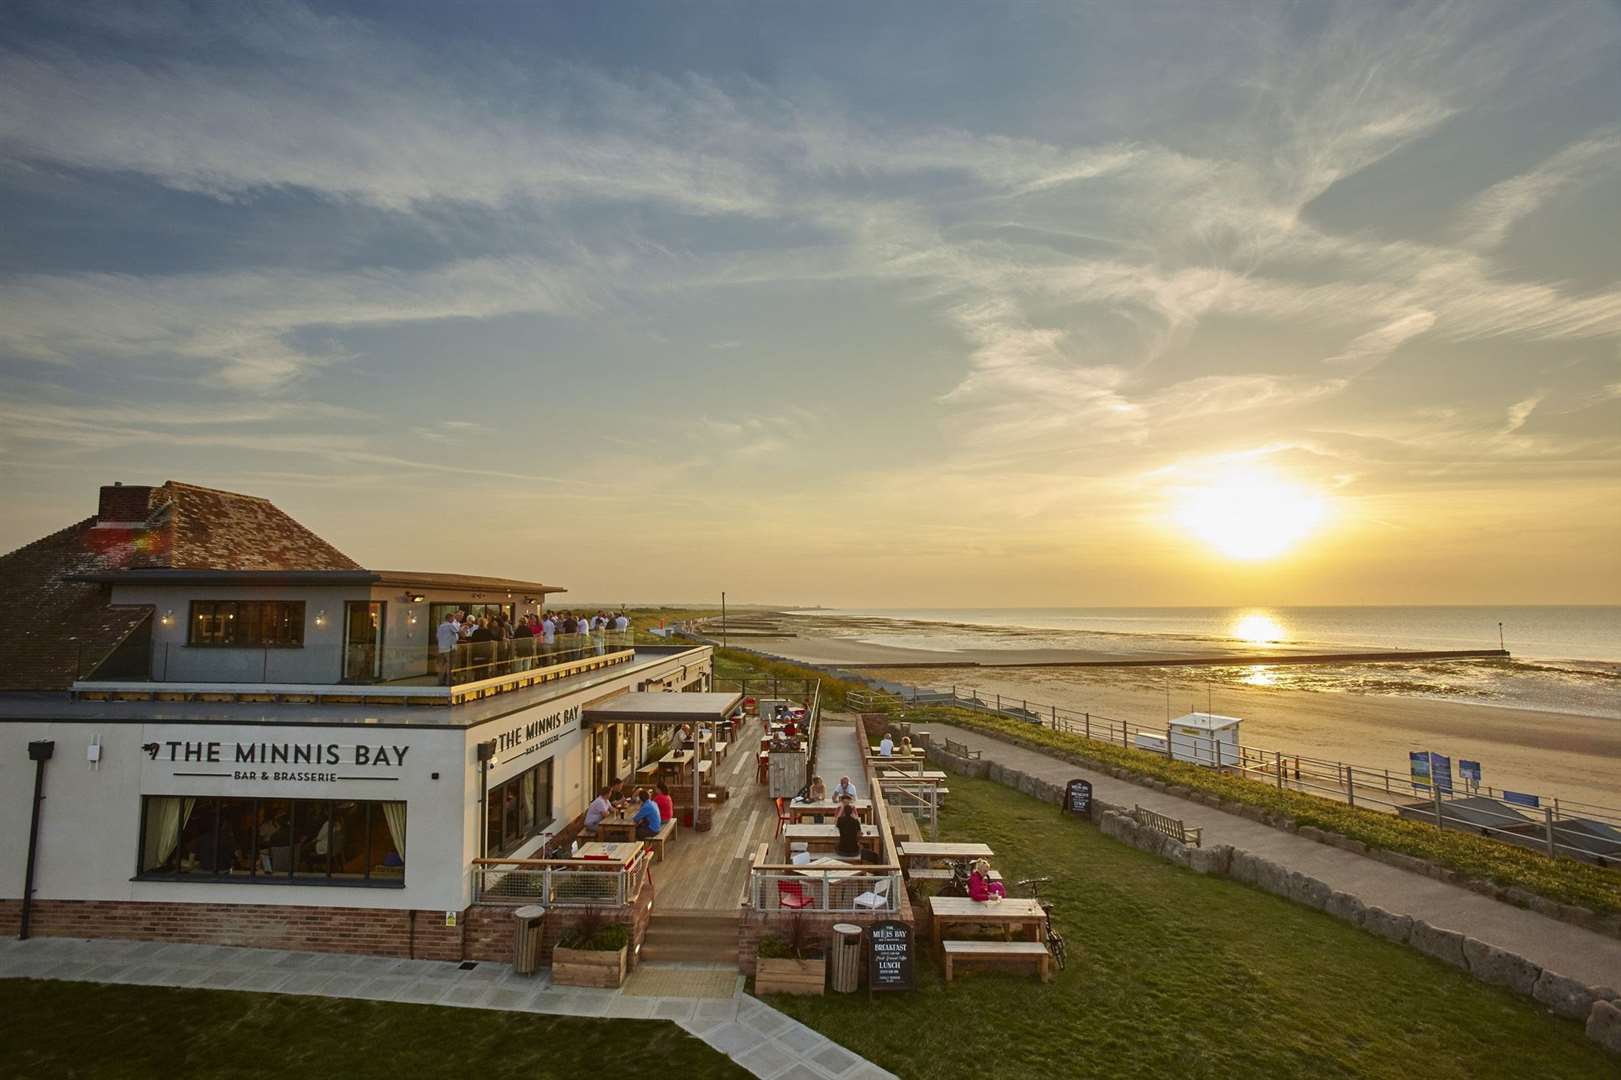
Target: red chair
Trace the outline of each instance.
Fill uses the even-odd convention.
[[[777,884],[779,903],[779,907],[794,910],[804,909],[812,906],[813,900],[807,895],[804,882],[784,880],[779,880]]]
[[[786,807],[786,799],[780,796],[774,799],[777,813],[777,826],[774,836],[780,836],[785,826],[792,823],[792,817],[788,813]]]

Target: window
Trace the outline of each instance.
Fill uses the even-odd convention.
[[[486,803],[486,856],[498,857],[514,850],[531,837],[538,835],[553,821],[551,810],[552,758],[489,790]]]
[[[404,802],[148,796],[142,800],[142,839],[139,878],[309,884],[399,884],[403,882],[406,816]]]
[[[257,647],[299,647],[303,646],[305,605],[303,601],[192,601],[188,644],[195,645]]]

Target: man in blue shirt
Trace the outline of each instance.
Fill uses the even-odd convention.
[[[638,789],[635,795],[637,806],[633,818],[636,828],[636,836],[640,839],[648,839],[657,835],[662,827],[662,822],[657,805],[646,794],[644,790]]]

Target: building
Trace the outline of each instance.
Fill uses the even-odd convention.
[[[712,655],[708,646],[634,646],[627,631],[610,629],[461,644],[441,654],[434,629],[453,611],[512,620],[546,611],[558,588],[539,581],[366,569],[264,499],[173,482],[157,486],[104,486],[95,515],[0,558],[0,590],[15,621],[0,650],[0,925],[40,933],[147,937],[444,958],[465,956],[479,859],[536,856],[569,837],[597,787],[632,774],[658,748],[656,727],[589,723],[591,705],[630,693],[708,689]]]

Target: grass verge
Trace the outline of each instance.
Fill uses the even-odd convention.
[[[986,841],[1008,882],[1042,874],[1055,878],[1043,894],[1057,903],[1057,922],[1069,942],[1069,966],[1046,986],[1027,976],[969,972],[946,990],[935,957],[919,953],[919,990],[906,994],[770,998],[773,1005],[905,1078],[953,1078],[970,1075],[1134,1078],[1195,1077],[1356,1077],[1374,1080],[1518,1080],[1532,1061],[1539,1078],[1612,1078],[1615,1062],[1585,1037],[1579,1024],[1550,1016],[1532,1004],[1403,947],[1382,941],[1323,915],[1228,880],[1197,875],[1106,838],[1094,828],[999,785],[953,776],[951,808],[943,822],[942,839]]]
[[[8,1078],[233,1078],[298,1078],[326,1076],[357,1080],[447,1076],[565,1078],[599,1075],[610,1062],[615,1075],[747,1077],[748,1072],[669,1022],[545,1016],[485,1010],[244,992],[25,980],[0,980],[0,1071]]]

